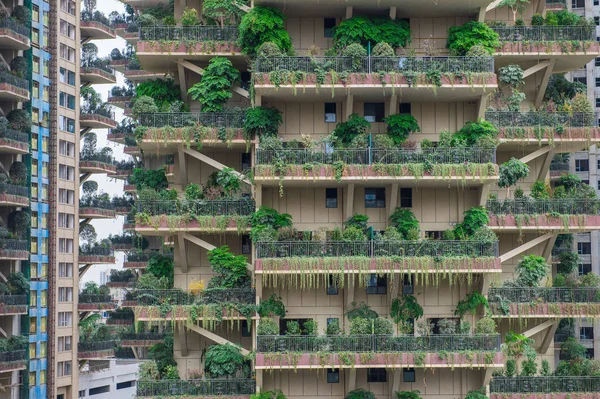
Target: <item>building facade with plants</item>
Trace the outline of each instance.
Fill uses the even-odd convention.
[[[578,277],[568,250],[555,265],[552,252],[566,235],[600,228],[600,202],[594,190],[571,174],[550,180],[553,156],[582,150],[600,141],[597,118],[588,99],[555,77],[579,68],[600,55],[594,24],[566,10],[548,10],[545,1],[490,0],[438,2],[424,8],[422,2],[298,1],[246,3],[238,0],[185,2],[168,5],[145,0],[129,2],[126,14],[112,16],[116,31],[130,42],[127,49],[112,51],[110,64],[129,72],[131,83],[110,93],[132,116],[118,125],[110,139],[125,144],[134,161],[118,164],[116,174],[137,198],[127,215],[124,235],[110,238],[115,247],[129,250],[125,267],[135,271],[111,274],[111,282],[127,290],[120,309],[113,311],[108,324],[130,326],[120,337],[118,352],[151,359],[140,367],[137,397],[200,396],[366,398],[533,397],[544,394],[597,395],[600,385],[597,365],[574,340],[564,340],[556,362],[554,336],[564,319],[595,318],[600,308],[600,278],[594,274]]]

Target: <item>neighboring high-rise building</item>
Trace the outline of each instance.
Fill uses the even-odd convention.
[[[551,265],[553,247],[560,234],[586,233],[600,228],[598,200],[589,199],[587,186],[572,182],[550,188],[545,185],[554,155],[578,152],[600,141],[597,117],[578,101],[563,98],[561,113],[544,101],[551,75],[568,73],[600,57],[595,29],[570,14],[548,14],[545,1],[513,2],[512,8],[499,1],[269,1],[177,2],[169,5],[151,0],[136,0],[114,28],[134,46],[111,54],[113,66],[122,70],[133,86],[112,91],[111,103],[127,108],[133,96],[135,125],[123,123],[108,138],[124,145],[136,162],[118,168],[115,176],[135,175],[124,190],[137,193],[137,206],[128,215],[124,229],[137,235],[119,248],[138,248],[127,256],[126,266],[150,277],[136,287],[129,286],[121,307],[106,323],[136,323],[136,330],[121,337],[121,345],[136,358],[150,357],[146,348],[152,345],[158,373],[145,371],[137,385],[137,397],[248,396],[256,392],[280,391],[289,398],[326,396],[333,399],[481,397],[471,391],[482,390],[494,399],[515,395],[530,399],[542,394],[581,394],[598,392],[600,377],[584,375],[566,362],[555,376],[555,335],[561,319],[576,318],[582,326],[599,313],[598,280],[557,274]],[[580,352],[566,354],[584,363]]]

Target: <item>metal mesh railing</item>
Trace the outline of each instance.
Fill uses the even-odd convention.
[[[79,252],[79,256],[114,256],[114,249],[110,247],[106,247],[96,246],[97,247],[85,248],[81,248],[80,246]]]
[[[338,161],[342,161],[347,164],[396,164],[423,163],[427,162],[434,163],[458,164],[469,163],[495,163],[496,155],[496,150],[492,149],[461,147],[447,147],[420,149],[382,149],[369,147],[364,149],[341,149],[337,150],[319,149],[294,149],[272,150],[256,149],[256,164],[272,164],[278,161],[288,164],[301,165],[311,163],[333,164]]]
[[[20,24],[9,18],[4,18],[6,19],[0,20],[0,29],[7,29],[12,30],[12,31],[28,38],[29,38],[30,34],[30,30],[26,27]]]
[[[109,201],[102,198],[94,197],[92,198],[84,198],[80,199],[79,204],[80,210],[86,208],[92,208],[106,210],[113,210],[114,208],[113,204]]]
[[[27,354],[26,350],[12,350],[14,351],[0,352],[0,362],[4,363],[5,362],[13,362],[17,361],[24,360],[27,358]]]
[[[485,119],[493,124],[497,127],[533,127],[537,126],[546,127],[593,127],[598,125],[598,115],[595,113],[582,113],[554,112],[550,113],[533,111],[529,112],[493,111],[489,111],[485,113]]]
[[[155,340],[160,340],[160,341],[164,340],[167,331],[166,331],[162,333],[124,333],[120,334],[121,340],[142,340],[146,341]]]
[[[256,209],[254,199],[241,199],[239,200],[202,200],[188,201],[184,200],[166,201],[138,201],[137,206],[138,212],[147,213],[151,215],[169,215],[173,214],[180,215],[183,213],[190,213],[198,215],[226,216],[233,215],[250,215],[254,213]]]
[[[443,256],[498,257],[498,242],[462,241],[428,240],[420,241],[405,241],[356,241],[352,242],[342,241],[293,241],[271,242],[256,242],[256,258],[312,257],[334,257],[363,256],[367,257],[378,256],[404,256],[408,257],[425,256],[430,256],[434,257]]]
[[[534,215],[556,213],[564,215],[572,214],[595,215],[600,212],[600,200],[596,199],[573,199],[566,198],[562,199],[537,199],[493,200],[487,200],[486,207],[489,213],[493,215],[504,214],[510,214],[515,215],[519,214]]]
[[[6,139],[20,142],[25,143],[29,143],[30,134],[10,129],[5,129],[2,131],[0,131],[0,139]]]
[[[10,239],[0,239],[0,251],[28,251],[28,243],[26,240]]]
[[[154,26],[145,26],[139,28],[139,40],[158,41],[182,41],[205,42],[209,41],[224,42],[236,42],[239,30],[237,26],[178,26],[156,25]]]
[[[28,304],[27,295],[0,295],[0,305],[11,305],[15,306],[22,305],[26,305]]]
[[[547,303],[600,303],[600,288],[586,287],[579,288],[561,287],[500,287],[498,288],[490,288],[488,297],[490,303],[500,302],[502,300],[514,303],[542,302]]]
[[[294,336],[257,336],[257,352],[267,353],[274,352],[406,352],[424,351],[429,352],[474,350],[485,351],[500,351],[500,335],[457,335],[402,336],[380,335]]]
[[[239,303],[250,304],[256,302],[256,290],[248,288],[213,288],[195,292],[174,289],[162,290],[151,290],[145,289],[132,291],[130,296],[131,300],[136,300],[139,306],[152,306],[166,303],[176,305],[210,304],[223,303]]]
[[[499,41],[512,42],[521,42],[525,41],[538,42],[567,41],[596,41],[595,33],[596,31],[595,26],[501,26],[490,28],[499,34]]]
[[[570,166],[568,162],[552,162],[550,165],[550,170],[553,171],[569,171]]]
[[[592,377],[570,376],[566,377],[554,376],[549,377],[493,377],[490,383],[490,393],[549,393],[586,392],[595,393],[600,391],[600,377]]]
[[[29,90],[29,81],[18,77],[9,73],[9,72],[4,71],[0,71],[0,83],[6,83],[22,89],[30,91]]]
[[[89,119],[95,117],[93,116],[98,116],[108,118],[112,120],[115,120],[115,115],[114,111],[107,109],[103,108],[99,108],[99,109],[92,111],[81,111],[80,113],[80,117],[86,117]]]
[[[560,5],[565,5],[566,7],[566,0],[546,0],[546,4],[547,6]]]
[[[442,73],[494,73],[494,57],[450,57],[446,56],[432,57],[374,57],[370,56],[364,57],[291,57],[281,56],[279,57],[258,57],[255,64],[255,71],[259,73],[266,73],[279,70],[296,71],[307,73],[327,72],[334,71],[338,73],[347,72],[365,73],[384,72],[403,72],[426,73],[432,70],[436,70]]]
[[[167,126],[179,128],[180,127],[193,126],[197,124],[208,127],[223,128],[242,128],[246,114],[245,110],[232,110],[223,112],[201,112],[197,113],[185,112],[170,112],[142,113],[138,115],[138,121],[141,126],[152,127],[163,127]]]
[[[114,341],[108,341],[88,342],[84,342],[80,341],[78,344],[78,352],[90,352],[99,351],[110,350],[115,348],[116,342]]]
[[[255,379],[233,379],[213,379],[203,380],[199,379],[193,380],[170,380],[150,381],[138,380],[136,384],[137,386],[137,397],[164,397],[168,396],[185,397],[229,396],[234,396],[251,395],[255,393],[256,383]]]
[[[6,194],[18,196],[23,197],[29,197],[29,192],[28,187],[24,186],[21,186],[2,182],[1,184],[0,182],[0,194]]]
[[[92,304],[108,303],[112,303],[113,301],[111,295],[107,294],[88,294],[80,293],[78,299],[79,297],[79,303]]]

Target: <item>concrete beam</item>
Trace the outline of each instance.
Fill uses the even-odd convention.
[[[346,377],[346,392],[348,392],[352,391],[356,389],[356,371],[355,367],[350,369],[346,369],[345,373]]]
[[[216,343],[221,344],[228,344],[238,346],[238,345],[222,337],[192,323],[186,324],[187,328],[203,336]],[[240,347],[240,352],[246,357],[250,352],[244,348]]]
[[[553,235],[553,237],[548,240],[543,251],[542,252],[542,257],[545,258],[548,263],[551,263],[552,251],[552,249],[554,245],[558,235]]]
[[[523,78],[526,78],[532,75],[549,66],[551,62],[548,59],[547,61],[543,61],[527,69],[523,72]]]
[[[388,209],[388,218],[393,214],[395,210],[398,205],[398,201],[399,187],[398,183],[393,183],[391,186],[390,201]]]
[[[348,19],[352,18],[353,14],[353,7],[351,6],[347,6],[346,9],[345,18]]]
[[[179,262],[181,267],[182,273],[187,273],[188,271],[187,252],[186,247],[186,241],[184,237],[185,233],[178,233],[177,237],[177,241],[176,243],[178,248],[179,254]]]
[[[395,20],[397,15],[397,7],[395,6],[391,6],[390,9],[389,16],[391,20]]]
[[[352,183],[347,185],[346,202],[344,212],[345,221],[353,215],[353,211],[354,191],[355,187],[354,183]]]
[[[542,243],[547,240],[549,240],[555,235],[552,233],[547,233],[517,247],[510,251],[504,254],[499,257],[501,263],[505,262]]]
[[[544,95],[548,85],[551,76],[553,72],[553,68],[555,63],[555,59],[552,59],[547,67],[542,80],[538,89],[535,102],[535,107],[537,108],[541,107]]]
[[[476,118],[481,119],[485,118],[485,111],[487,107],[487,94],[482,94],[479,100],[478,107],[478,114]]]
[[[486,11],[487,11],[485,7],[481,7],[479,8],[478,17],[478,22],[485,22]]]
[[[526,330],[522,333],[525,337],[529,338],[542,331],[546,329],[550,328],[555,324],[557,324],[557,320],[548,320],[546,321],[541,323],[527,330]]]
[[[183,73],[183,69],[184,67],[201,76],[204,74],[205,70],[195,65],[188,61],[182,59],[178,59],[177,63],[180,77]],[[238,85],[233,85],[231,90],[244,97],[249,99],[249,92]],[[187,88],[184,93],[182,88],[182,98],[187,98]],[[185,84],[185,78],[184,81]]]
[[[179,62],[183,59],[179,59],[177,63],[178,71],[178,75],[180,90],[181,100],[186,101],[187,99],[187,88],[185,72],[184,68],[181,62]]]
[[[485,207],[484,206],[486,205],[487,199],[488,198],[491,186],[491,184],[489,183],[485,183],[484,185],[483,183],[482,189],[480,195],[479,206]]]
[[[187,334],[185,329],[181,328],[179,332],[179,337],[181,352],[182,357],[187,357],[188,355],[188,351]]]
[[[552,150],[547,153],[546,154],[542,165],[539,171],[537,178],[537,180],[545,180],[548,174],[551,162],[554,155],[554,151]]]
[[[552,147],[550,146],[545,146],[527,155],[520,159],[520,161],[524,163],[528,163],[541,156],[547,153],[552,151]]]
[[[494,1],[486,7],[486,12],[494,9],[499,6],[500,2],[501,4],[503,0],[496,0]]]
[[[85,173],[80,175],[80,179],[79,183],[82,184],[90,178],[92,174],[90,173]]]
[[[216,246],[213,245],[203,240],[188,233],[184,233],[183,236],[184,239],[191,242],[196,245],[209,251],[216,249]]]
[[[179,168],[181,184],[184,190],[188,183],[188,174],[186,161],[185,154],[183,150],[183,146],[178,148],[178,156]]]
[[[538,352],[543,355],[543,354],[547,353],[548,350],[554,338],[554,336],[559,324],[560,323],[556,320],[554,324],[549,328],[548,329],[545,335],[539,348],[538,347]]]
[[[85,264],[84,266],[79,268],[79,278],[81,279],[82,276],[90,269],[93,264]]]
[[[344,116],[344,121],[348,121],[349,120],[349,116],[353,113],[353,109],[354,95],[352,94],[348,94],[347,97],[346,108],[346,112]]]
[[[193,150],[189,149],[182,149],[184,153],[185,153],[216,169],[221,170],[227,168],[227,166],[203,154]],[[236,171],[232,172],[239,177],[241,181],[251,186],[252,184],[244,175]]]

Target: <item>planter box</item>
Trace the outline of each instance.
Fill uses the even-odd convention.
[[[192,42],[189,44],[179,41],[140,41],[137,43],[136,50],[137,54],[144,53],[168,53],[172,56],[172,53],[195,54],[216,55],[221,55],[225,56],[230,55],[237,55],[241,54],[241,49],[233,42]]]
[[[115,308],[115,304],[113,303],[83,303],[79,302],[77,306],[78,310],[81,311],[86,311],[107,310],[114,310]]]
[[[110,264],[112,263],[116,263],[115,257],[113,256],[90,255],[79,255],[79,264],[99,264],[106,263]]]
[[[12,140],[5,138],[0,138],[0,147],[14,148],[15,150],[19,152],[28,153],[30,148],[29,143]]]
[[[509,315],[502,315],[498,310],[498,304],[489,304],[494,318],[550,318],[555,317],[566,318],[585,317],[596,318],[600,316],[600,302],[598,303],[539,303],[535,304],[527,303],[509,303],[510,311]]]
[[[99,358],[114,357],[114,349],[108,349],[110,350],[88,351],[84,352],[78,351],[78,359],[92,359]]]
[[[500,47],[496,49],[496,53],[506,54],[504,53],[521,54],[531,54],[544,55],[546,56],[550,54],[579,55],[583,55],[587,54],[592,55],[600,53],[600,43],[596,42],[568,41],[563,42],[526,42],[522,41],[518,42],[508,42],[502,43]]]
[[[146,268],[148,263],[147,261],[142,261],[144,262],[124,262],[123,264],[123,268],[126,269],[144,269]]]
[[[0,194],[0,204],[4,203],[7,204],[15,204],[19,206],[28,206],[29,204],[29,198],[17,195],[11,194],[4,193]]]
[[[27,314],[28,312],[28,306],[26,305],[12,305],[0,304],[0,315],[8,315]]]
[[[488,226],[494,230],[505,231],[536,231],[551,230],[566,231],[589,230],[596,230],[600,229],[600,215],[566,215],[559,217],[554,217],[546,215],[531,216],[523,215],[514,216],[512,215],[491,215]]]
[[[197,220],[190,220],[186,217],[174,216],[160,215],[158,216],[150,216],[148,223],[143,223],[138,219],[135,226],[135,231],[161,231],[165,232],[182,231],[195,231],[218,232],[236,232],[240,233],[249,230],[248,223],[249,217],[232,217],[222,216],[207,218],[201,222]],[[246,225],[242,226],[235,220],[237,219],[246,221]]]
[[[83,218],[93,218],[97,217],[102,218],[114,218],[116,215],[115,210],[111,209],[93,208],[83,207],[79,209],[79,216]]]
[[[148,306],[137,306],[133,305],[135,317],[136,321],[169,320],[190,320],[193,311],[196,316],[196,321],[203,325],[204,320],[212,325],[216,322],[221,321],[231,321],[246,320],[247,318],[238,312],[222,308],[222,317],[219,319],[215,314],[217,304],[210,308],[208,306],[200,307],[192,305],[173,305],[172,310],[165,313],[161,313],[161,309],[156,305]]]

